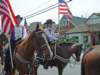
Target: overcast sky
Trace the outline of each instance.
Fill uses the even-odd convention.
[[[19,14],[24,17],[25,16],[29,15],[37,11],[47,7],[54,4],[58,2],[58,0],[10,0],[12,8],[13,8],[15,15],[18,15]],[[93,13],[95,12],[97,12],[95,13],[100,12],[100,0],[72,0],[72,1],[68,3],[70,10],[74,16],[80,16],[87,17]],[[58,8],[56,8],[54,9],[44,13],[37,16],[35,16],[26,20],[28,20],[28,24],[29,23],[37,21],[41,21],[42,23],[46,21],[46,19],[53,19],[57,24],[58,22]]]

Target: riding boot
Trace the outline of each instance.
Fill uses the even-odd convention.
[[[44,69],[48,69],[48,64],[46,63],[43,65]]]

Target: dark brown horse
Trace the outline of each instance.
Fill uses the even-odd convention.
[[[82,44],[79,44],[70,43],[66,44],[56,45],[51,46],[52,51],[54,55],[52,59],[51,60],[47,60],[41,61],[41,59],[38,60],[40,60],[40,64],[42,64],[46,70],[50,65],[51,67],[56,66],[58,69],[58,75],[62,75],[63,71],[65,67],[69,62],[70,61],[70,57],[73,56],[74,53],[75,55],[74,59],[77,61],[80,61],[80,57],[82,48]]]
[[[89,50],[88,52],[84,53],[81,64],[81,75],[100,75],[100,45],[98,45],[94,47]]]
[[[8,39],[4,33],[1,33],[0,36],[0,51],[1,63],[3,66],[4,62],[3,64],[4,60],[4,53],[5,55],[4,51],[4,47],[6,47],[7,42],[8,44]]]
[[[44,38],[45,34],[44,32],[37,31],[39,32],[34,31],[32,32],[31,32],[28,38],[23,41],[23,42],[16,46],[16,53],[14,61],[15,66],[15,70],[16,68],[19,73],[19,75],[23,75],[27,74],[36,75],[35,73],[37,73],[35,70],[34,66],[36,66],[32,63],[34,62],[34,57],[35,59],[34,55],[35,51],[38,51],[36,50],[43,52],[40,50],[46,50],[45,47],[47,48]],[[48,50],[45,54],[45,55],[49,55],[50,54]],[[13,73],[15,71],[14,69]],[[34,71],[36,72],[33,72]]]

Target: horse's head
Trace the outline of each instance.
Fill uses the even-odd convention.
[[[82,46],[84,45],[80,44],[73,44],[71,47],[71,48],[74,52],[75,56],[75,60],[78,61],[80,61],[81,51],[82,53]]]
[[[37,31],[33,32],[33,38],[35,38],[35,41],[33,42],[36,42],[36,46],[35,47],[37,48],[35,48],[38,55],[38,56],[44,58],[42,59],[46,58],[44,59],[50,58],[50,54],[51,55],[49,48],[48,50],[48,45],[47,38],[45,32],[41,31]]]

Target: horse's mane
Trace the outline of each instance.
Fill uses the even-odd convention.
[[[23,40],[18,46],[17,44],[17,47],[22,46],[20,47],[25,47],[29,46],[32,42],[32,36],[33,36],[31,32],[29,35],[28,33],[28,37]]]

